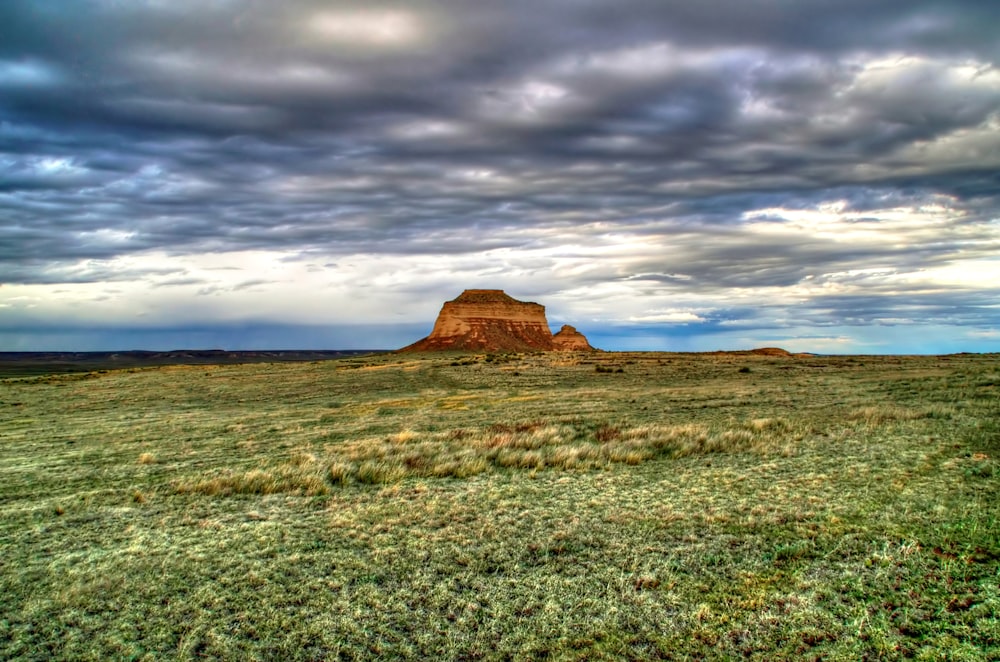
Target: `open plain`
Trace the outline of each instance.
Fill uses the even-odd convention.
[[[6,378],[0,381],[0,659],[309,659],[432,658],[463,659],[1000,659],[1000,355],[906,357],[635,353],[541,354],[392,354],[307,363],[173,366]]]

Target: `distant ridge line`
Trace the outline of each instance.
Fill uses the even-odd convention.
[[[231,350],[209,349],[205,350],[172,350],[168,351],[142,350],[84,352],[0,352],[0,378],[7,377],[122,369],[179,365],[228,365],[256,363],[302,362],[332,360],[385,353],[389,350]]]

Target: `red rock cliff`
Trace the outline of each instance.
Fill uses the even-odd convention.
[[[545,307],[537,303],[517,301],[500,290],[480,290],[465,290],[459,297],[444,304],[429,336],[399,351],[483,350],[488,351],[551,351],[562,347],[557,347],[545,316]]]
[[[563,325],[559,332],[553,336],[553,341],[554,349],[561,351],[592,351],[595,349],[589,343],[586,337],[570,325]]]

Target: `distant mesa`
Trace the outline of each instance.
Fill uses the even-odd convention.
[[[404,352],[444,351],[450,350],[508,352],[551,351],[594,351],[585,337],[572,326],[564,325],[558,333],[553,335],[546,319],[544,306],[537,303],[517,301],[502,290],[480,289],[466,290],[455,299],[444,303],[429,336],[400,350]]]
[[[766,356],[787,357],[793,356],[792,353],[784,349],[775,347],[764,347],[751,350],[748,351],[751,354]]]
[[[748,355],[778,357],[796,357],[807,356],[810,354],[800,353],[794,354],[784,349],[776,347],[763,347],[749,350],[719,350],[712,352],[706,352],[707,354],[720,355]]]

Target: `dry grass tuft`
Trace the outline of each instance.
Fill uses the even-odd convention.
[[[288,463],[241,472],[229,472],[213,477],[175,482],[176,491],[220,495],[291,493],[310,495],[326,494],[331,488],[354,484],[381,485],[396,483],[409,478],[465,478],[489,472],[507,470],[589,471],[617,464],[636,465],[661,457],[681,458],[700,454],[753,452],[764,455],[775,454],[790,455],[799,436],[783,418],[754,419],[716,429],[703,424],[657,425],[591,424],[583,420],[553,425],[536,420],[523,423],[492,424],[478,430],[461,429],[438,432],[417,432],[409,429],[382,437],[361,439],[327,447],[322,457],[310,452],[296,452]]]
[[[848,414],[849,420],[859,421],[869,426],[877,426],[894,422],[915,420],[926,417],[927,413],[902,406],[890,404],[880,404],[871,406],[859,407]]]
[[[330,484],[322,475],[315,471],[305,471],[301,466],[291,465],[284,465],[270,469],[255,469],[244,472],[224,472],[220,475],[210,478],[174,480],[173,487],[177,493],[194,493],[212,496],[247,495],[263,495],[287,493],[309,496],[328,494]]]
[[[341,486],[350,483],[353,473],[353,468],[350,463],[340,462],[334,462],[329,465],[327,475],[330,482],[334,485]]]
[[[595,435],[597,441],[603,443],[615,440],[621,438],[621,430],[617,426],[605,425],[598,429]]]
[[[363,484],[375,485],[399,482],[406,474],[406,468],[399,462],[388,460],[370,460],[362,463],[357,469],[355,476],[357,481]]]
[[[390,436],[389,441],[394,444],[401,445],[411,442],[418,438],[417,432],[407,429]]]

